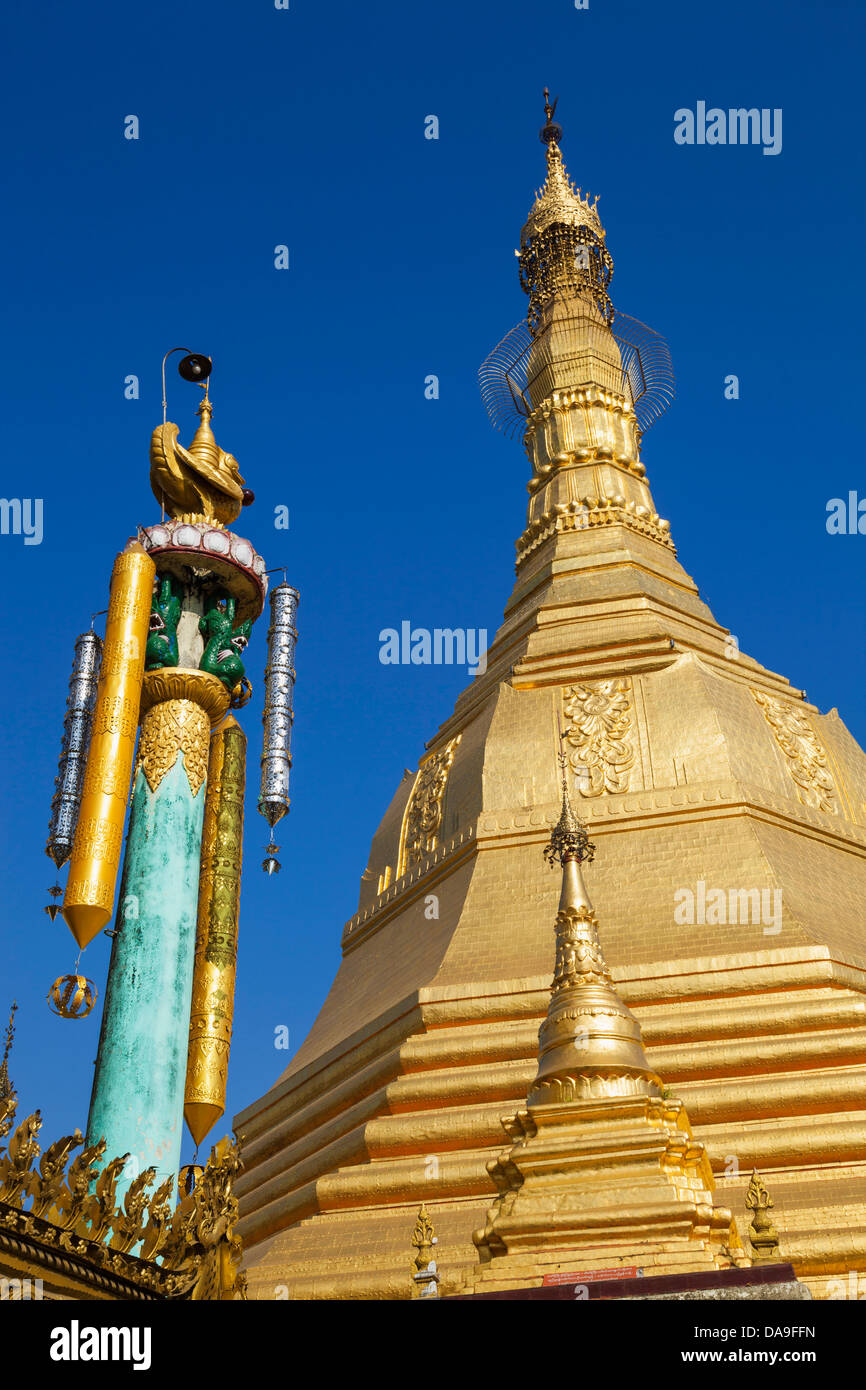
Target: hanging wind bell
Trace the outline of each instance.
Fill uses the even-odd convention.
[[[58,770],[52,802],[46,853],[53,861],[58,870],[67,862],[72,851],[75,830],[78,819],[86,761],[90,743],[94,705],[103,647],[101,638],[92,630],[78,636],[75,643]]]
[[[268,633],[268,662],[265,674],[265,689],[263,749],[261,764],[261,783],[258,809],[268,822],[271,834],[262,868],[269,875],[279,872],[281,866],[275,855],[280,851],[273,839],[273,828],[289,810],[289,778],[291,766],[291,735],[293,718],[294,660],[297,632],[295,624],[299,599],[298,591],[284,581],[270,593],[271,621]]]

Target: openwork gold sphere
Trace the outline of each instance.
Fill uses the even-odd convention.
[[[81,1019],[87,1017],[92,1010],[98,996],[96,986],[92,980],[77,974],[58,977],[53,984],[47,997],[51,1011],[65,1019]]]

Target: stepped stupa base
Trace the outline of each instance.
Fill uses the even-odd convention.
[[[521,1111],[504,1126],[516,1142],[487,1169],[500,1194],[489,1211],[486,1226],[474,1235],[482,1268],[465,1285],[466,1292],[542,1285],[545,1279],[575,1276],[582,1270],[677,1275],[711,1271],[749,1264],[730,1211],[714,1203],[712,1171],[704,1147],[695,1141],[682,1102],[649,1094],[578,1102],[550,1103]]]

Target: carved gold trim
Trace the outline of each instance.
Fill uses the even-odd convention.
[[[604,498],[591,505],[576,502],[559,504],[531,522],[516,542],[516,564],[518,569],[534,551],[553,535],[571,531],[585,530],[619,523],[664,545],[676,555],[676,548],[670,535],[669,524],[647,509],[630,503],[623,505],[610,498]]]
[[[184,752],[184,767],[192,795],[197,795],[207,775],[210,728],[208,716],[199,704],[187,699],[168,699],[150,708],[143,718],[136,768],[143,771],[151,791],[156,792],[166,774],[174,765],[180,752]]]
[[[176,1207],[172,1202],[173,1176],[149,1193],[157,1170],[148,1167],[130,1182],[119,1204],[116,1192],[128,1155],[105,1162],[104,1139],[71,1157],[84,1141],[79,1131],[50,1145],[41,1156],[37,1138],[42,1122],[38,1110],[14,1127],[17,1098],[14,1094],[0,1100],[0,1141],[10,1135],[6,1152],[0,1146],[0,1249],[11,1252],[32,1275],[45,1275],[87,1289],[83,1297],[208,1299],[229,1300],[247,1296],[240,1239],[233,1233],[239,1211],[232,1184],[241,1164],[238,1146],[225,1138],[212,1149],[206,1166]]]

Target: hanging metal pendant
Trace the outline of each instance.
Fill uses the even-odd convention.
[[[297,590],[284,581],[270,593],[271,619],[268,635],[268,663],[265,673],[265,699],[263,719],[264,728],[260,794],[258,808],[272,829],[289,810],[289,778],[291,766],[291,737],[293,717],[293,692],[295,680],[294,659],[297,638],[296,619],[299,596]],[[263,866],[269,874],[279,870],[279,864],[272,858],[269,847],[269,859]]]
[[[77,973],[58,977],[51,986],[47,999],[52,1012],[67,1020],[85,1018],[91,1013],[97,998],[97,989],[93,981]]]
[[[281,867],[280,862],[276,857],[281,847],[272,841],[266,847],[266,857],[262,864],[263,871],[270,876],[281,871]]]
[[[94,705],[103,648],[102,640],[93,630],[80,635],[76,640],[64,724],[63,736],[51,812],[46,852],[59,870],[70,858],[79,812],[84,775],[91,734]]]

